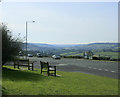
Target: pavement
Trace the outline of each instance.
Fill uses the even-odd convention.
[[[34,65],[35,68],[38,68],[42,67],[40,65],[40,61],[47,61],[51,64],[49,65],[55,65],[57,66],[57,70],[61,71],[72,72],[79,72],[83,73],[96,75],[108,77],[115,78],[117,79],[118,77],[118,62],[106,61],[91,60],[81,59],[65,58],[63,58],[59,60],[57,60],[50,58],[45,57],[41,58],[34,57],[30,57],[30,60],[32,60],[36,61]]]
[[[40,63],[40,61],[45,61],[49,62],[50,65],[54,65],[57,66],[57,70],[61,71],[72,72],[79,72],[87,74],[97,75],[106,77],[110,77],[113,78],[118,79],[118,62],[110,61],[106,61],[92,60],[82,59],[66,58],[62,58],[59,60],[54,59],[46,57],[39,58],[35,57],[30,57],[28,58],[32,61],[37,61],[34,64],[34,68],[38,68],[39,69],[41,68]],[[10,64],[14,64],[12,63],[7,63]]]

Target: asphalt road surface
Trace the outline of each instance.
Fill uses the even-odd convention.
[[[60,60],[56,59],[54,59],[46,57],[41,58],[33,57],[29,57],[30,60],[35,61],[37,62],[34,63],[34,67],[36,68],[40,68],[40,61],[47,61],[51,64],[49,65],[55,65],[57,66],[57,70],[61,71],[74,72],[80,72],[88,74],[91,74],[103,76],[115,78],[118,78],[118,62],[104,61],[93,60],[81,59],[65,58],[61,58]]]

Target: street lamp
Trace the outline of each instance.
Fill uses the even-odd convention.
[[[26,21],[26,60],[27,58],[27,29],[28,31],[27,27],[28,29],[28,23],[34,23],[36,21]]]

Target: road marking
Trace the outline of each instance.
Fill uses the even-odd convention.
[[[93,67],[89,67],[87,68],[91,68]]]
[[[107,69],[105,69],[105,71],[110,71]]]
[[[93,69],[97,69],[97,68],[87,67],[91,69],[92,68]],[[104,69],[105,71],[109,71],[109,70],[108,69]],[[98,70],[102,70],[100,67]],[[116,71],[111,71],[109,72],[114,72]]]
[[[112,72],[116,72],[114,71],[109,71]]]
[[[68,64],[58,64],[58,66],[63,66]]]

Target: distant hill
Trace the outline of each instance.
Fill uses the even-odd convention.
[[[57,50],[55,51],[59,50],[66,49],[66,48],[70,50],[74,50],[72,49],[76,50],[80,50],[78,49],[83,50],[109,50],[107,49],[117,50],[118,48],[118,43],[98,43],[84,44],[74,44],[66,45],[68,44],[64,45],[54,44],[50,44],[36,43],[28,43],[28,50],[30,50],[37,51],[35,50],[40,51],[52,51]],[[25,44],[23,44],[23,50],[25,50]]]
[[[56,48],[56,46],[51,44],[38,43],[28,43],[32,45],[32,44],[38,46],[39,47],[52,48]]]
[[[83,45],[81,46],[82,45],[75,46],[76,49],[80,49],[89,50],[95,50],[108,49],[117,49],[118,47],[118,43],[92,43],[90,44]]]
[[[38,51],[48,51],[56,49],[60,49],[59,48],[53,45],[46,44],[40,43],[28,43],[28,47],[27,45],[28,49],[29,52],[29,50]],[[27,49],[26,48],[26,44],[24,42],[23,46],[23,50]]]

